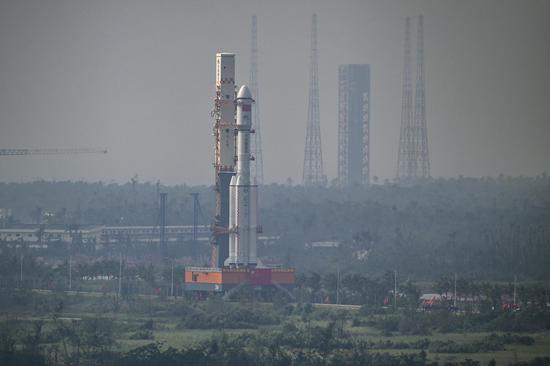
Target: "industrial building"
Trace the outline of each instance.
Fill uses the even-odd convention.
[[[70,228],[65,225],[14,224],[0,229],[0,242],[7,243],[17,243],[32,244],[41,241],[43,247],[47,248],[48,244],[65,243],[71,243],[76,235],[84,243],[94,243],[98,246],[109,244],[118,244],[124,242],[144,244],[159,244],[161,227],[157,226],[107,226],[87,225]],[[193,240],[210,245],[211,229],[210,225],[198,225],[196,228],[192,225],[165,226],[165,241],[171,243]],[[258,242],[267,245],[273,245],[279,241],[280,236],[258,236]]]
[[[253,126],[253,97],[248,87],[244,84],[235,95],[235,55],[228,53],[217,53],[216,58],[216,93],[214,114],[215,158],[214,162],[216,186],[215,190],[216,200],[215,223],[213,235],[212,267],[185,267],[185,287],[186,291],[207,292],[224,292],[241,285],[248,284],[255,286],[286,287],[294,285],[294,269],[275,268],[264,266],[258,256],[257,249],[258,236],[261,227],[258,223],[258,202],[257,185],[251,178],[251,163],[254,159],[251,150],[251,136],[254,132]]]
[[[71,243],[76,236],[80,242],[87,244],[93,244],[101,242],[104,227],[100,226],[84,226],[77,229],[70,229],[65,225],[50,225],[46,226],[34,224],[15,224],[8,227],[0,229],[0,242],[7,243],[22,243],[29,244],[31,248],[40,245],[40,247],[47,248],[48,244],[63,243]]]
[[[339,110],[338,133],[338,184],[343,187],[355,185],[368,185],[370,173],[370,64],[346,64],[339,66]]]

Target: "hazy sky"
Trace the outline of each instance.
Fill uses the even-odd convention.
[[[0,4],[0,148],[75,147],[108,147],[108,155],[86,156],[0,157],[0,181],[25,181],[37,178],[127,182],[136,172],[141,181],[160,181],[167,184],[213,183],[213,153],[212,120],[215,52],[234,52],[237,56],[237,83],[248,82],[251,14],[258,16],[260,98],[265,182],[301,181],[307,106],[309,45],[311,13],[318,13],[321,130],[325,171],[330,181],[337,175],[337,77],[339,63],[370,63],[372,75],[371,174],[383,178],[395,177],[401,108],[401,74],[405,16],[425,15],[425,57],[428,133],[433,176],[535,175],[550,169],[550,1],[435,0],[429,1],[319,1],[273,0],[265,1],[61,0],[1,0]]]

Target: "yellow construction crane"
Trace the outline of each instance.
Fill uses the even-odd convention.
[[[76,154],[107,154],[107,149],[85,148],[48,148],[46,149],[0,149],[0,156],[8,156],[31,155],[53,155]]]

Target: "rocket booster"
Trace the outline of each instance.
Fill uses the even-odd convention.
[[[256,249],[257,245],[257,186],[250,183],[250,134],[252,130],[251,112],[253,100],[248,87],[244,84],[239,90],[236,100],[237,115],[236,120],[236,174],[231,179],[229,195],[229,255],[224,264],[228,266],[257,266],[257,261]]]

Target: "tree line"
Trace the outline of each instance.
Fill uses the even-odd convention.
[[[550,278],[550,225],[550,178],[544,174],[537,177],[514,177],[435,179],[418,185],[404,186],[389,183],[346,188],[326,187],[305,188],[300,186],[274,184],[262,186],[260,192],[260,219],[265,235],[279,236],[280,240],[259,248],[259,254],[267,261],[297,267],[300,271],[329,272],[336,273],[339,267],[361,274],[382,275],[389,269],[398,269],[401,275],[417,280],[434,280],[449,273],[459,272],[463,277],[509,281],[515,275],[521,279],[544,280]],[[6,225],[22,222],[48,222],[70,225],[100,224],[105,225],[158,225],[158,191],[168,192],[167,223],[172,225],[193,223],[193,202],[190,193],[200,192],[199,224],[211,225],[214,203],[213,187],[204,186],[166,186],[132,180],[125,184],[69,182],[0,183],[0,207],[12,208],[14,216]],[[313,247],[306,244],[317,241],[337,242],[336,248]]]

